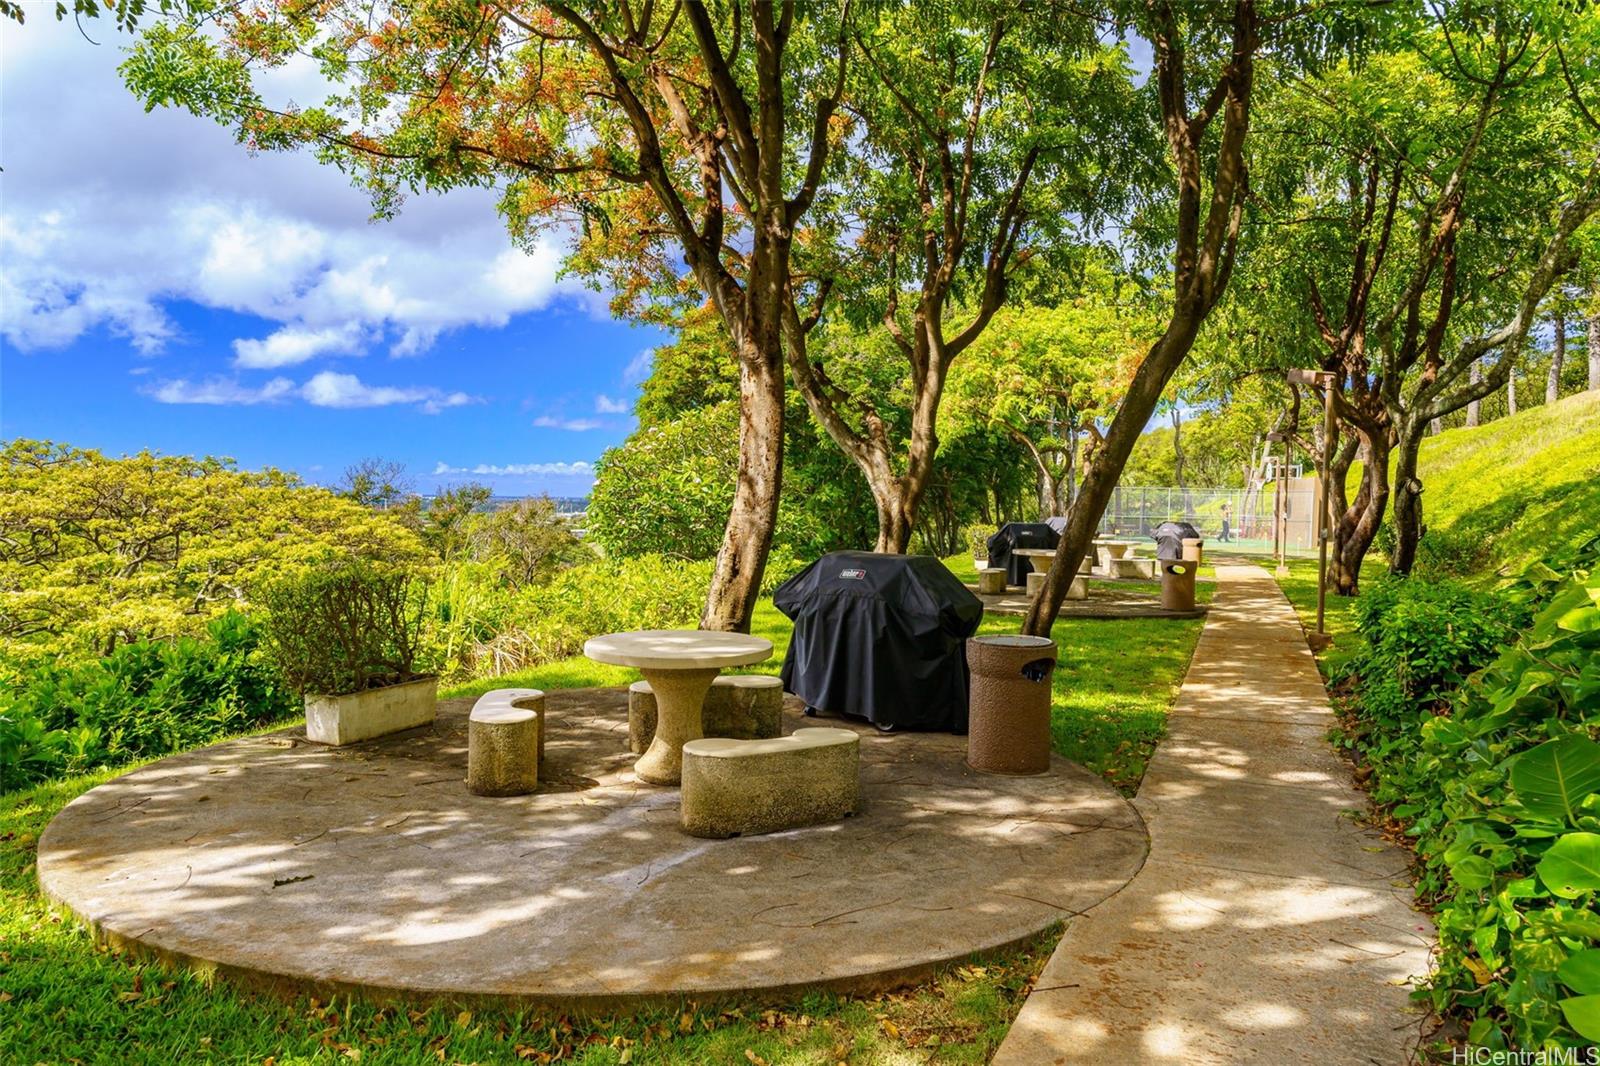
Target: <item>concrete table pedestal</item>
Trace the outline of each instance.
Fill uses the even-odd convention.
[[[657,727],[650,745],[634,766],[639,779],[653,784],[676,785],[681,781],[682,745],[703,736],[701,709],[713,681],[721,671],[717,668],[660,670],[640,668],[644,678],[651,686],[657,701]]]
[[[654,693],[657,710],[655,736],[634,767],[639,779],[652,784],[677,785],[681,780],[682,744],[703,737],[702,708],[713,681],[722,668],[748,665],[766,660],[772,653],[771,641],[745,634],[694,630],[650,630],[594,637],[584,645],[584,655],[598,662],[638,668]]]

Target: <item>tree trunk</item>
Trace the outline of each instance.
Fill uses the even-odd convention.
[[[1174,477],[1176,486],[1183,490],[1185,486],[1184,455],[1181,444],[1181,410],[1175,403],[1172,410],[1173,440],[1175,467]]]
[[[1214,153],[1201,152],[1205,124],[1196,126],[1189,111],[1193,86],[1186,88],[1183,41],[1171,6],[1153,5],[1154,80],[1177,180],[1173,259],[1175,296],[1166,328],[1135,371],[1110,426],[1086,470],[1044,583],[1032,600],[1022,628],[1025,635],[1048,636],[1134,447],[1177,369],[1191,351],[1198,331],[1227,286],[1243,213],[1245,170],[1243,152],[1248,129],[1260,16],[1251,0],[1237,0],[1233,8],[1232,58],[1214,89],[1207,118],[1223,117],[1222,132]],[[1211,181],[1203,179],[1209,161]]]
[[[1407,425],[1402,426],[1395,459],[1393,512],[1395,543],[1390,567],[1391,573],[1402,576],[1409,575],[1414,567],[1418,545],[1425,532],[1423,521],[1422,500],[1423,487],[1417,475],[1418,459],[1422,436]]]
[[[1560,393],[1560,381],[1566,354],[1566,318],[1563,310],[1557,309],[1554,318],[1554,345],[1546,383],[1545,400],[1546,405],[1557,403]]]
[[[748,632],[777,520],[780,493],[784,434],[784,400],[785,378],[781,357],[764,358],[758,351],[746,351],[741,359],[739,453],[736,489],[722,545],[717,556],[707,602],[700,621],[701,629]]]
[[[1517,396],[1515,371],[1507,376],[1506,387],[1507,412],[1508,416],[1513,416],[1517,414]]]
[[[1586,330],[1588,365],[1587,388],[1590,391],[1600,390],[1600,306],[1594,306],[1587,318],[1587,326]],[[1600,304],[1600,286],[1597,286],[1597,291],[1592,294],[1591,304]]]
[[[1481,415],[1481,400],[1472,400],[1466,407],[1466,418],[1465,425],[1469,428],[1475,428],[1480,425]],[[1482,379],[1481,363],[1476,361],[1471,364],[1469,375],[1470,384],[1475,385],[1479,384]]]
[[[898,479],[894,479],[888,489],[881,494],[875,487],[874,492],[878,521],[878,536],[874,548],[874,552],[892,554],[905,554],[908,549],[914,526],[915,517],[914,510],[907,505],[907,499]]]
[[[1066,464],[1066,494],[1061,506],[1054,514],[1064,516],[1066,512],[1065,507],[1070,505],[1076,496],[1078,433],[1076,414],[1068,426]]]
[[[1067,522],[1044,586],[1031,602],[1022,632],[1034,635],[1047,635],[1052,628],[1072,575],[1076,575],[1096,532],[1131,451],[1153,413],[1168,380],[1191,348],[1205,313],[1179,307],[1165,333],[1138,368],[1112,422],[1083,475],[1079,490],[1067,514]]]
[[[1338,595],[1353,596],[1359,592],[1361,566],[1380,526],[1390,493],[1388,467],[1391,448],[1387,427],[1382,427],[1371,433],[1361,431],[1362,483],[1355,500],[1344,511],[1335,529],[1329,559],[1329,585]]]

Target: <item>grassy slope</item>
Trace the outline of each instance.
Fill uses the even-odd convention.
[[[84,931],[50,911],[37,895],[32,866],[36,837],[60,806],[118,771],[83,776],[0,797],[0,1046],[4,1062],[231,1063],[393,1063],[502,1063],[552,1060],[586,1063],[886,1064],[987,1062],[1058,935],[1046,935],[1028,949],[949,971],[929,984],[892,996],[855,1000],[817,994],[770,1011],[754,1003],[732,1011],[694,1006],[615,1018],[575,1019],[496,1011],[464,1015],[446,1008],[417,1012],[352,1003],[281,1002],[242,994],[196,976],[126,961],[94,948]],[[1060,666],[1054,680],[1054,739],[1057,750],[1098,770],[1127,792],[1136,787],[1184,673],[1202,623],[1197,620],[1059,621]],[[623,684],[638,675],[577,659],[451,690],[452,697],[509,685],[555,688]],[[758,609],[753,630],[772,639],[778,653],[764,669],[776,672],[790,632],[787,621],[765,600]],[[1021,619],[991,615],[983,632],[1015,632]],[[948,560],[958,571],[971,569],[971,560]]]
[[[1532,562],[1575,545],[1600,531],[1600,393],[1583,393],[1472,429],[1454,429],[1424,441],[1419,472],[1424,486],[1424,513],[1431,539],[1464,549],[1452,556],[1468,578],[1492,582],[1499,573],[1516,573]],[[1326,674],[1335,672],[1358,648],[1351,608],[1355,600],[1329,595],[1327,602],[1327,630],[1335,640],[1318,658]],[[1310,631],[1315,625],[1316,561],[1291,560],[1291,575],[1278,581]],[[1363,565],[1363,584],[1379,578],[1387,570],[1387,559],[1375,547]],[[1359,483],[1359,466],[1351,472],[1351,486]],[[1419,572],[1431,571],[1426,551]]]
[[[1424,518],[1431,533],[1466,553],[1461,568],[1487,578],[1499,571],[1514,573],[1557,548],[1573,546],[1600,531],[1600,392],[1587,392],[1470,429],[1454,429],[1425,441],[1420,458],[1420,478],[1424,486]]]

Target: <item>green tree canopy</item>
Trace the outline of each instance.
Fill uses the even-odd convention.
[[[13,440],[0,453],[0,651],[21,655],[45,651],[105,651],[130,641],[201,632],[208,620],[247,602],[266,580],[328,555],[420,561],[425,555],[417,535],[395,519],[274,470],[241,471],[228,459],[165,456],[149,452],[118,458],[41,441]]]

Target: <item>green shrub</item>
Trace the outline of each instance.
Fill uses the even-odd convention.
[[[1423,724],[1443,708],[1466,677],[1492,659],[1501,644],[1512,637],[1521,610],[1509,601],[1454,582],[1388,577],[1370,585],[1355,602],[1354,613],[1366,646],[1347,667],[1354,674],[1360,711],[1350,738],[1376,770],[1404,765],[1415,757]],[[1394,803],[1405,797],[1387,784],[1392,779],[1404,779],[1404,772],[1379,773],[1373,789],[1379,803]]]
[[[640,429],[621,446],[607,451],[599,462],[587,512],[588,535],[612,556],[669,555],[688,560],[711,559],[720,547],[737,480],[738,406],[729,402],[686,412],[676,420]]]
[[[1356,608],[1371,647],[1354,662],[1359,705],[1358,745],[1375,768],[1374,793],[1413,838],[1420,862],[1418,894],[1435,909],[1441,947],[1426,995],[1436,1010],[1468,1025],[1467,1042],[1496,1049],[1582,1048],[1600,1037],[1600,909],[1600,748],[1590,738],[1600,726],[1600,574],[1592,569],[1600,542],[1590,542],[1582,553],[1562,559],[1566,574],[1541,563],[1490,598],[1451,582],[1383,581],[1366,590]],[[1516,627],[1500,647],[1486,651],[1510,625]]]
[[[583,643],[592,636],[616,631],[691,627],[698,621],[714,565],[709,561],[687,562],[654,554],[626,558],[610,558],[563,571],[547,583],[529,590],[512,604],[506,628],[477,650],[479,677],[517,671],[581,653]]]
[[[599,462],[587,512],[587,537],[611,556],[663,555],[688,560],[711,560],[720,548],[737,481],[739,427],[737,402],[726,402],[685,411],[674,420],[645,425],[620,446],[606,452]],[[876,510],[863,476],[851,460],[813,424],[803,405],[795,402],[787,412],[783,480],[774,544],[810,560],[833,550],[871,548],[876,536]]]
[[[347,559],[328,563],[269,585],[260,599],[266,610],[267,650],[292,689],[303,695],[345,695],[417,679],[427,673],[420,660],[427,599],[427,587],[407,570],[362,559]]]
[[[204,637],[125,644],[106,657],[68,665],[46,665],[27,674],[0,707],[0,787],[5,789],[67,773],[185,750],[227,735],[274,722],[293,714],[298,703],[261,650],[261,629],[243,614],[229,613],[210,622]]]
[[[1407,788],[1414,797],[1393,812],[1409,821],[1425,866],[1423,889],[1438,899],[1439,958],[1430,993],[1435,1008],[1470,1020],[1469,1041],[1492,1047],[1548,1048],[1585,1046],[1600,1039],[1600,966],[1600,750],[1590,738],[1600,725],[1600,574],[1581,573],[1560,588],[1513,645],[1463,687],[1449,714],[1427,722]]]

